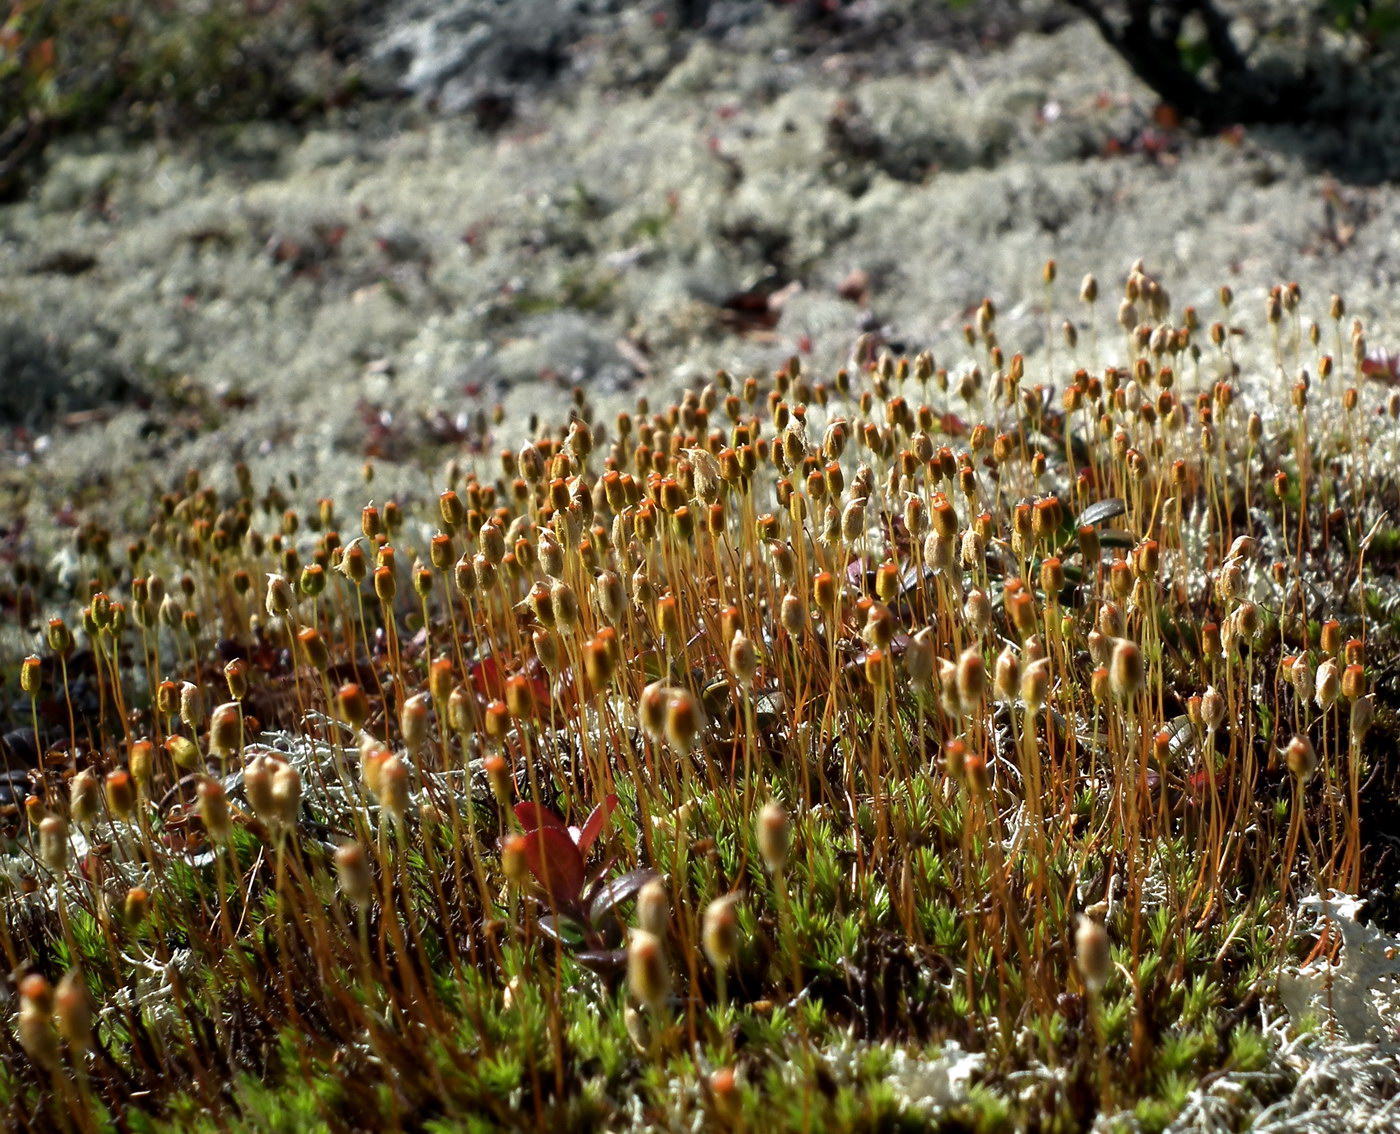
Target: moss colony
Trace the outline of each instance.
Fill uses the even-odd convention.
[[[48,621],[42,649],[7,666],[19,727],[7,739],[36,766],[10,778],[0,942],[12,981],[11,1026],[0,1030],[0,1093],[9,1123],[53,1129],[483,1129],[520,1125],[810,1130],[1087,1128],[1101,1115],[1127,1129],[1161,1129],[1177,1118],[1231,1125],[1290,1098],[1310,1034],[1361,1043],[1389,1026],[1383,940],[1334,895],[1392,891],[1396,866],[1377,846],[1395,818],[1395,655],[1396,372],[1342,305],[1280,285],[1262,310],[1174,308],[1164,285],[1138,265],[1112,288],[1057,280],[1052,262],[1042,273],[1052,341],[1028,362],[1000,341],[994,302],[974,308],[957,357],[897,357],[867,335],[842,371],[730,375],[604,421],[581,389],[566,420],[482,419],[447,467],[411,495],[332,502],[304,483],[256,483],[247,468],[190,470],[129,530],[95,507],[80,520],[65,576],[21,562],[18,597]]]

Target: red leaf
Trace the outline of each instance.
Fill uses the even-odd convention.
[[[1153,122],[1164,130],[1174,130],[1179,129],[1181,122],[1180,115],[1176,108],[1166,103],[1156,105],[1152,113]]]
[[[529,681],[534,695],[541,704],[547,705],[551,699],[549,674],[536,657],[529,657],[522,671]]]
[[[959,437],[967,435],[970,431],[968,423],[952,412],[948,412],[943,415],[940,423],[944,433],[953,436]]]
[[[531,697],[533,719],[540,719],[548,715],[551,705],[550,685],[548,675],[536,658],[530,658],[520,674],[527,683]]]
[[[1400,354],[1393,354],[1384,348],[1368,352],[1364,358],[1361,365],[1362,374],[1369,377],[1393,381],[1400,377]]]
[[[581,854],[586,854],[593,843],[605,830],[611,815],[618,803],[617,794],[609,794],[593,811],[585,822],[578,839],[578,848]]]
[[[524,836],[523,849],[528,867],[555,904],[571,905],[577,902],[584,883],[584,865],[582,856],[567,831],[559,827],[542,826]]]
[[[478,693],[487,700],[500,700],[504,698],[505,689],[504,680],[501,668],[493,656],[487,656],[469,667],[469,676]]]
[[[567,832],[567,826],[562,819],[547,808],[530,801],[521,801],[515,805],[514,811],[524,831],[528,833],[543,828],[551,828]]]

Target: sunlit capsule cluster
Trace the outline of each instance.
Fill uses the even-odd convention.
[[[77,942],[69,904],[77,902],[113,949],[136,948],[169,965],[156,935],[199,922],[221,953],[185,1012],[214,1019],[223,982],[274,1028],[301,1014],[289,982],[350,980],[376,990],[335,1008],[389,1060],[411,1060],[412,1046],[365,1006],[373,1000],[444,1025],[430,958],[508,978],[502,943],[556,948],[626,992],[637,1051],[660,1058],[684,1016],[803,994],[813,942],[800,928],[826,853],[846,864],[823,884],[838,908],[881,898],[878,931],[927,942],[935,906],[952,911],[958,988],[1006,1031],[1022,1006],[1049,1011],[1066,979],[1097,999],[1112,987],[1111,941],[1124,942],[1129,971],[1139,962],[1138,918],[1167,891],[1177,924],[1210,927],[1242,900],[1280,916],[1299,885],[1356,891],[1365,876],[1363,801],[1377,657],[1394,643],[1365,596],[1384,513],[1396,506],[1396,469],[1377,456],[1400,399],[1372,378],[1364,332],[1336,298],[1315,324],[1296,284],[1274,289],[1254,314],[1222,288],[1217,315],[1173,307],[1165,286],[1136,264],[1109,319],[1095,278],[1061,297],[1052,264],[1043,273],[1057,341],[1030,359],[1003,350],[993,302],[978,305],[946,367],[930,351],[898,358],[867,336],[841,371],[818,375],[796,356],[771,374],[723,373],[674,402],[601,417],[583,390],[554,428],[497,417],[481,441],[494,460],[457,458],[420,496],[364,505],[346,534],[336,502],[294,499],[238,466],[225,491],[191,471],[137,533],[110,532],[95,518],[77,531],[87,586],[76,613],[58,612],[20,675],[44,764],[11,834],[55,887],[58,922],[5,929],[12,957],[36,958],[57,941],[109,992],[117,978],[106,952]],[[39,1066],[86,1058],[78,1001],[54,1032],[52,996],[36,984],[22,997],[20,1041]],[[234,1058],[229,1037],[216,1027],[171,1036],[195,1061]],[[254,970],[273,954],[285,959],[264,989]],[[558,996],[579,993],[551,969]]]

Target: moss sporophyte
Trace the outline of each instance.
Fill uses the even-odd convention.
[[[856,1087],[893,1117],[888,1041],[978,1057],[940,1102],[951,1122],[989,1130],[1030,1118],[1079,1129],[1100,1112],[1169,1117],[1192,1086],[1265,1042],[1262,1017],[1301,895],[1381,887],[1388,869],[1370,847],[1388,812],[1368,785],[1389,774],[1396,715],[1375,690],[1396,656],[1385,520],[1398,507],[1397,394],[1369,376],[1365,332],[1334,299],[1313,323],[1300,287],[1183,312],[1141,263],[1124,275],[1114,328],[1099,323],[1106,287],[1092,276],[1068,293],[1049,267],[1039,277],[1064,342],[1030,357],[1008,351],[993,301],[978,304],[954,357],[895,357],[864,339],[839,373],[815,373],[795,357],[774,372],[713,380],[604,422],[581,390],[566,420],[540,425],[481,415],[480,457],[455,453],[450,479],[379,503],[291,497],[244,469],[191,471],[130,531],[86,523],[75,594],[47,580],[53,619],[16,670],[25,726],[39,757],[8,823],[0,936],[15,983],[15,1027],[0,1034],[4,1097],[56,1126],[93,1130],[136,1108],[149,1124],[274,1105],[254,1078],[285,1086],[300,1112],[425,1129],[445,1115],[609,1125],[681,1084],[695,1116],[737,1130],[763,1106],[803,1123],[786,1067]],[[1335,957],[1339,940],[1324,927],[1305,947]],[[334,518],[359,508],[358,532],[343,539]]]

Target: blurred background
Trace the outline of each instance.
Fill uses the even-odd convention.
[[[774,366],[793,353],[826,372],[845,362],[857,335],[957,364],[964,320],[985,295],[997,300],[1004,343],[1032,358],[1067,319],[1084,325],[1078,280],[1095,271],[1109,299],[1138,256],[1182,305],[1211,309],[1224,282],[1249,313],[1273,284],[1298,278],[1313,303],[1339,290],[1379,348],[1392,340],[1400,231],[1400,103],[1394,78],[1400,14],[1395,2],[1142,0],[639,0],[0,0],[0,556],[95,510],[122,510],[200,466],[218,483],[239,459],[357,507],[369,496],[435,491],[422,472],[456,454],[523,441],[532,413],[563,406],[577,383],[606,405],[731,370]],[[1047,292],[1040,271],[1053,256],[1061,281]],[[360,477],[367,459],[379,470],[371,491]]]

